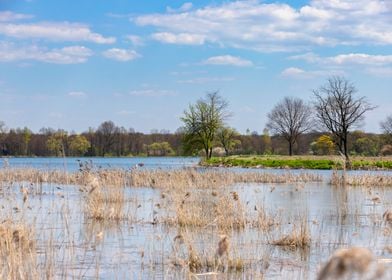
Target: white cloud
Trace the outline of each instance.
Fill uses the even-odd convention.
[[[228,55],[223,55],[221,56],[217,56],[211,57],[202,62],[204,63],[202,64],[217,65],[230,65],[234,66],[245,67],[252,66],[253,64],[250,60],[246,60],[239,57]]]
[[[169,90],[151,89],[143,89],[141,90],[134,90],[129,93],[129,95],[133,96],[152,97],[172,96],[176,95],[177,94],[173,91]]]
[[[117,40],[113,37],[105,37],[100,34],[92,32],[88,26],[80,24],[64,22],[60,23],[50,22],[45,22],[43,23],[27,23],[23,24],[5,23],[0,24],[0,34],[5,35],[10,37],[26,39],[27,38],[34,38],[45,39],[55,41],[82,41],[91,42],[99,44],[111,44]]]
[[[32,15],[16,13],[9,11],[0,11],[0,22],[5,22],[16,21],[20,20],[33,18],[33,16]]]
[[[155,40],[165,43],[173,44],[194,45],[200,45],[204,44],[205,40],[205,36],[203,35],[187,33],[178,33],[160,32],[161,33],[156,33],[152,34],[152,38]]]
[[[304,74],[305,72],[304,70],[299,68],[293,67],[291,67],[284,69],[281,74],[283,75],[281,76],[287,76],[289,77],[294,76],[300,76]]]
[[[309,79],[317,77],[325,77],[333,75],[341,75],[345,73],[341,70],[337,69],[331,69],[323,70],[325,69],[319,70],[310,70],[310,71],[295,67],[290,67],[285,69],[281,72],[281,76],[284,77],[296,79]]]
[[[180,11],[181,10],[138,16],[132,19],[138,25],[155,27],[158,31],[153,34],[153,38],[164,43],[179,44],[194,44],[215,43],[222,46],[251,49],[264,52],[279,51],[308,50],[315,46],[360,45],[392,45],[392,30],[391,26],[392,6],[383,0],[331,0],[313,0],[307,5],[297,8],[281,3],[266,3],[260,0],[245,0],[243,1],[225,1],[221,4],[208,5],[202,8]]]
[[[73,97],[86,97],[87,95],[85,92],[81,91],[72,91],[68,93],[68,96]]]
[[[357,64],[364,65],[383,65],[392,64],[392,55],[373,55],[361,53],[357,53],[341,54],[334,56],[326,57],[322,57],[316,54],[312,53],[307,53],[301,55],[291,56],[290,59],[295,60],[303,60],[309,63],[314,63],[330,65],[353,65]]]
[[[129,50],[116,48],[112,48],[103,52],[103,55],[107,58],[119,61],[125,62],[133,60],[139,58],[140,56],[137,52],[133,50]]]
[[[17,46],[11,43],[7,42],[0,42],[0,61],[9,62],[13,61],[30,60],[41,61],[41,62],[61,64],[71,64],[82,63],[86,62],[88,58],[93,54],[91,50],[83,46],[72,46],[66,47],[59,49],[51,49],[41,48],[37,46],[33,45],[29,46]]]

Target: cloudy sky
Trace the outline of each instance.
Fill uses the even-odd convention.
[[[80,132],[90,127],[97,127],[102,121],[112,120],[118,125],[146,132],[152,129],[168,129],[173,132],[181,125],[179,118],[186,106],[209,92],[218,90],[229,102],[233,116],[229,123],[243,133],[248,128],[260,132],[264,128],[267,114],[276,102],[286,96],[295,96],[312,101],[312,90],[324,84],[330,75],[342,75],[354,83],[358,90],[358,95],[365,96],[378,108],[368,114],[363,130],[379,132],[379,122],[392,112],[392,0],[356,0],[238,1],[210,1],[200,0],[192,2],[177,1],[103,0],[0,0],[0,119],[10,127],[29,127],[36,131],[43,127],[63,128]]]

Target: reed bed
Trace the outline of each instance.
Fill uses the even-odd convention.
[[[314,173],[306,173],[294,174],[289,172],[282,174],[276,174],[263,172],[232,172],[213,170],[200,170],[193,168],[186,168],[178,170],[132,170],[112,169],[70,173],[57,170],[49,171],[44,171],[36,169],[0,169],[0,182],[6,183],[21,182],[28,182],[38,185],[44,183],[86,185],[90,183],[92,176],[96,177],[104,186],[123,186],[142,187],[165,188],[190,188],[194,187],[201,188],[207,188],[229,186],[240,183],[273,183],[277,184],[288,183],[296,183],[319,182],[323,180],[322,176]]]
[[[330,184],[336,186],[344,185],[351,186],[356,186],[375,187],[373,186],[382,187],[392,187],[392,176],[388,174],[378,174],[372,173],[356,175],[350,175],[346,174],[343,176],[336,171],[332,173]]]

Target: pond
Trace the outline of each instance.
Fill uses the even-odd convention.
[[[180,188],[176,189],[143,187],[108,188],[108,195],[104,192],[93,198],[90,194],[95,192],[78,185],[67,185],[44,182],[39,185],[34,182],[1,182],[1,221],[11,220],[32,230],[35,246],[34,266],[39,273],[46,272],[49,278],[104,279],[182,279],[190,277],[197,279],[271,279],[316,279],[321,267],[337,249],[356,246],[369,248],[378,260],[382,260],[385,271],[379,279],[392,279],[392,268],[390,262],[392,255],[392,226],[383,220],[383,213],[392,207],[392,188],[375,186],[338,187],[329,185],[330,172],[322,171],[323,180],[316,182],[260,183],[238,183],[227,187]],[[197,165],[198,158],[158,158],[102,159],[93,158],[95,166],[129,169],[142,161],[145,165],[139,169],[175,169]],[[40,169],[62,169],[62,159],[16,159],[9,159],[9,167],[32,167]],[[301,248],[276,245],[276,241],[299,230],[305,224],[310,243]],[[210,260],[216,258],[218,244],[224,235],[230,243],[224,266],[208,266]],[[232,214],[246,221],[242,227],[219,227],[220,215],[230,220]],[[112,212],[119,204],[121,215],[116,219],[97,219],[96,211]],[[190,272],[190,250],[204,266]],[[181,225],[176,222],[180,215],[190,215],[190,225]],[[78,170],[78,159],[67,159],[68,170]],[[288,175],[288,170],[256,170],[260,172]],[[196,225],[197,219],[210,219],[207,223]],[[250,172],[242,169],[229,169],[229,172]],[[222,211],[227,213],[209,213],[210,208],[217,212]],[[221,202],[227,203],[221,208],[217,208]],[[293,173],[315,172],[300,170]],[[180,210],[187,207],[192,211]],[[352,174],[365,174],[359,171]]]

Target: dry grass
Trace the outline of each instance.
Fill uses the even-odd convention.
[[[279,174],[256,172],[232,172],[213,170],[200,170],[193,168],[187,168],[176,170],[127,170],[116,169],[92,171],[85,171],[74,173],[68,173],[61,171],[44,171],[36,169],[0,169],[0,182],[6,183],[19,182],[29,182],[38,186],[44,183],[83,185],[90,184],[91,176],[96,177],[103,185],[110,186],[122,186],[142,187],[165,188],[213,188],[225,186],[229,186],[240,183],[293,183],[320,182],[324,178],[317,174],[307,173],[295,174],[288,172],[283,174]]]
[[[0,279],[29,279],[38,278],[37,275],[36,263],[37,259],[36,252],[36,246],[34,236],[34,231],[25,224],[16,224],[10,221],[4,221],[0,226]]]
[[[375,187],[373,186],[382,187],[392,187],[392,176],[388,174],[382,173],[378,174],[374,173],[363,174],[357,175],[350,175],[346,174],[345,176],[341,176],[338,172],[334,171],[332,175],[330,183],[335,186],[345,185],[350,186],[358,186]]]
[[[233,197],[232,194],[224,195],[222,194],[210,195],[210,192],[203,190],[194,190],[196,191],[183,193],[179,192],[173,192],[170,200],[175,208],[173,212],[175,213],[175,217],[168,217],[165,221],[170,225],[178,225],[182,227],[202,227],[215,226],[222,230],[243,229],[247,222],[242,204],[237,197]]]
[[[114,221],[127,220],[128,216],[124,212],[124,205],[126,201],[125,193],[125,189],[120,187],[110,188],[106,188],[101,185],[98,178],[91,175],[89,177],[89,181],[86,181],[86,187],[82,190],[86,191],[84,196],[86,201],[85,208],[85,212],[88,218],[93,219],[99,221]]]
[[[311,242],[311,238],[309,229],[306,220],[302,220],[300,225],[298,226],[294,225],[293,228],[292,232],[289,234],[285,235],[281,238],[271,242],[271,244],[277,246],[281,246],[290,249],[306,249],[310,247]]]

